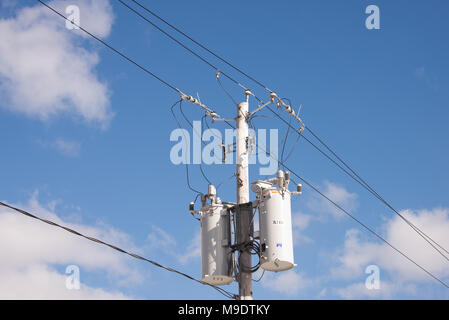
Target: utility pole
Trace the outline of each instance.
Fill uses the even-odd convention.
[[[235,230],[238,244],[247,244],[250,240],[250,236],[253,232],[253,225],[251,220],[252,212],[252,206],[249,199],[249,166],[248,155],[249,133],[248,128],[249,102],[250,90],[245,91],[246,100],[238,105],[236,121],[237,132],[236,151],[236,162],[237,168],[236,172],[237,192],[237,198],[236,225],[238,230]],[[239,252],[238,266],[240,271],[238,279],[239,287],[239,296],[240,300],[253,300],[252,285],[252,275],[250,271],[252,262],[250,250],[244,246]]]
[[[264,259],[264,263],[260,265],[264,270],[273,271],[283,271],[294,267],[293,248],[291,236],[291,213],[290,194],[301,194],[299,184],[297,192],[288,192],[289,174],[279,171],[277,177],[266,181],[260,181],[253,191],[257,193],[258,200],[262,195],[262,191],[266,190],[271,200],[264,201],[266,208],[264,217],[265,235],[261,246],[255,246],[253,218],[253,204],[250,200],[249,175],[249,153],[251,141],[249,135],[249,117],[271,104],[276,103],[278,107],[283,106],[289,114],[301,123],[301,132],[304,128],[302,121],[292,108],[277,97],[276,93],[272,92],[268,101],[260,105],[253,111],[249,112],[249,99],[252,94],[249,90],[245,90],[246,100],[237,105],[237,116],[232,119],[224,119],[197,99],[178,90],[182,99],[200,107],[205,110],[207,116],[211,117],[213,122],[218,121],[236,121],[236,189],[237,203],[232,203],[233,218],[235,223],[234,227],[235,243],[231,244],[230,221],[217,224],[215,220],[211,223],[215,226],[211,232],[202,230],[202,257],[203,261],[202,274],[202,280],[207,283],[215,285],[226,285],[233,281],[229,274],[233,267],[229,259],[229,251],[238,255],[238,272],[235,279],[239,284],[239,300],[253,300],[252,283],[252,274],[256,269],[252,267],[252,252],[259,254],[259,258]],[[199,211],[194,211],[194,202],[190,202],[189,209],[191,214],[200,214],[202,223],[208,223],[209,219],[221,218],[219,210],[212,210],[203,200],[203,208]],[[277,229],[268,228],[266,220],[268,216],[274,217],[275,221],[279,221]],[[216,192],[210,188],[207,196],[216,196]],[[263,254],[268,247],[270,251],[269,257]],[[223,232],[229,232],[227,238],[223,238]],[[223,246],[232,251],[221,250]],[[219,200],[215,205],[222,204]],[[226,154],[226,145],[223,152]],[[260,201],[257,206],[260,210]],[[215,252],[212,256],[209,252]],[[228,264],[222,264],[225,260]]]

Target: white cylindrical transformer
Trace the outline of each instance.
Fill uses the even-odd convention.
[[[282,188],[262,183],[255,188],[259,191],[259,215],[261,268],[270,271],[282,271],[290,269],[295,266],[294,261],[291,210],[291,194],[286,188]]]
[[[201,244],[202,266],[202,281],[214,285],[226,285],[232,283],[233,279],[232,274],[231,237],[230,220],[230,215],[227,208],[221,204],[210,204],[201,214]]]

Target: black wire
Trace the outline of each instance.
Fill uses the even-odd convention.
[[[121,56],[152,76],[172,89],[178,92],[176,88],[160,78],[151,72],[123,54],[92,34],[85,30],[84,28],[77,26],[83,31]],[[160,19],[162,21],[166,23],[179,32],[224,62],[247,77],[266,89],[267,91],[272,92],[265,86],[236,67],[231,64],[224,59],[214,53],[174,27],[161,18],[156,15],[136,1],[132,0],[134,2],[144,9]],[[419,234],[425,240],[445,258],[449,261],[449,259],[429,241],[430,240],[446,252],[448,252],[445,248],[440,245],[429,236],[420,230],[388,204],[385,200],[382,201],[380,196],[377,198],[380,200],[397,214]],[[36,0],[63,18],[69,21],[66,17],[51,7],[40,0]],[[354,178],[350,173],[346,173],[359,183],[374,194],[378,194],[370,187],[364,185],[362,181]],[[238,85],[245,89],[245,87],[223,72],[221,73]],[[322,153],[344,171],[348,172],[345,170],[326,154],[318,148],[318,150]],[[204,61],[216,70],[219,70],[217,68],[206,61]],[[142,16],[133,9],[132,10],[147,21],[149,20]],[[308,139],[303,136],[306,140],[311,143]],[[195,54],[197,56],[203,60],[203,58]],[[123,5],[124,3],[120,0],[119,0]],[[194,52],[189,49],[189,51]],[[423,270],[427,272],[424,268]]]
[[[205,142],[202,139],[202,129],[200,133],[199,133],[195,131],[193,125],[191,122],[187,117],[183,111],[182,106],[181,104],[180,107],[180,111],[185,121],[187,122],[194,132],[194,134],[199,134],[200,139],[203,146],[205,146]],[[199,166],[200,167],[200,171],[203,177],[207,182],[210,186],[212,184],[211,180],[207,177],[204,171],[202,165],[202,161]],[[203,121],[205,117],[208,117],[205,114],[202,118],[201,123],[203,126]],[[219,160],[217,157],[218,156],[214,153],[215,158],[216,158]],[[210,129],[208,125],[207,123],[208,128]]]
[[[290,117],[289,120],[289,124],[283,146],[281,160],[283,162],[287,162],[287,161],[290,157],[295,149],[299,141],[302,136],[302,132],[299,132],[296,140],[286,158],[284,158],[284,150],[286,143],[287,140],[290,134],[291,125],[292,117]],[[291,100],[287,98],[282,98],[282,99],[287,101],[288,102],[291,107],[292,105]]]
[[[209,286],[213,288],[228,298],[235,299],[236,295],[233,294],[223,289],[194,278],[184,273],[169,267],[166,267],[156,262],[133,253],[124,250],[118,247],[100,240],[83,234],[77,231],[64,226],[58,224],[52,221],[40,218],[28,212],[18,208],[9,205],[2,202],[0,202],[1,206],[11,209],[17,212],[29,217],[40,221],[45,223],[62,229],[66,231],[93,242],[107,246],[117,251],[135,258],[152,264],[155,266],[182,276],[201,284]]]
[[[334,201],[328,197],[316,187],[302,177],[294,171],[289,168],[284,164],[285,169],[289,171],[304,183],[311,188],[321,196],[323,197],[332,204],[338,209],[347,215],[352,219],[359,224],[364,228],[386,244],[394,250],[423,271],[444,286],[449,289],[448,285],[436,276],[409,257],[404,253],[394,246],[388,241],[350,213],[339,205]],[[270,153],[271,157],[276,160],[272,154]],[[258,146],[259,148],[264,149]]]
[[[174,26],[149,9],[144,6],[141,3],[137,2],[139,1],[131,0],[143,9],[164,23],[174,30],[182,35],[194,43],[226,64],[245,76],[253,81],[268,91],[271,92],[271,90],[261,83],[244,72],[232,64],[228,61],[217,54],[203,45],[186,34],[179,29]],[[237,82],[235,80],[231,79],[235,82]],[[227,75],[223,73],[225,76]]]
[[[353,175],[348,175],[351,177],[362,185],[395,213],[400,216],[403,220],[436,250],[447,260],[449,260],[446,256],[431,243],[432,242],[445,252],[449,254],[449,251],[442,246],[421,230],[398,212],[372,188],[352,169],[323,142],[311,130],[306,127],[311,134],[316,138],[359,179],[355,179]],[[173,29],[220,60],[257,84],[266,90],[271,93],[272,91],[263,84],[228,61],[189,36],[144,6],[137,1],[131,0],[143,9]],[[304,138],[322,153],[324,153],[309,140],[303,136]],[[327,157],[339,167],[342,169],[335,161],[325,154],[326,157]],[[234,79],[230,78],[233,82],[237,82]],[[213,67],[218,71],[218,69],[214,65]],[[200,57],[202,60],[206,60],[204,58]],[[211,64],[209,62],[205,61],[206,63]],[[297,133],[301,136],[300,132]],[[343,171],[347,173],[344,169]],[[228,76],[224,73],[225,76]]]
[[[225,93],[230,100],[232,101],[235,106],[238,106],[238,103],[236,101],[228,91],[223,85],[218,75],[216,78],[216,79],[219,85]]]
[[[179,108],[180,106],[180,111],[182,115],[185,120],[190,126],[192,129],[193,131],[194,129],[194,128],[192,124],[188,119],[186,115],[184,113],[182,107],[182,103],[180,103]],[[213,184],[211,182],[206,175],[203,170],[202,163],[202,161],[199,166],[200,167],[200,171],[203,177],[209,185]],[[199,134],[200,138],[201,141],[204,146],[204,142],[202,140],[202,130]],[[195,130],[194,134],[198,134]]]
[[[302,134],[299,134],[292,148],[285,159],[284,158],[284,162],[288,162],[287,161],[293,153],[295,149],[298,144],[299,141],[302,136]]]
[[[260,256],[261,252],[260,249],[260,245],[254,238],[252,239],[251,231],[252,229],[254,219],[256,212],[256,207],[252,211],[251,209],[252,215],[251,220],[249,224],[248,234],[250,238],[250,240],[243,243],[239,243],[238,240],[237,234],[235,234],[235,244],[231,246],[231,253],[235,255],[235,252],[238,252],[238,265],[241,265],[241,267],[241,271],[245,273],[255,273],[260,267]],[[254,255],[258,257],[258,261],[257,264],[248,268],[240,264],[243,251],[249,253],[250,255]],[[233,219],[234,225],[234,231],[236,227],[235,224],[235,219]],[[240,274],[240,269],[237,269],[237,273]],[[238,214],[236,209],[234,214]]]
[[[148,23],[150,24],[179,45],[208,65],[216,71],[220,70],[217,67],[201,56],[188,47],[168,33],[162,29],[146,17],[141,14],[133,8],[128,5],[121,0],[118,0],[119,2]],[[223,75],[233,82],[246,90],[247,88],[242,85],[236,80],[234,79],[230,76],[223,72],[220,73],[223,74]],[[139,3],[135,3],[142,7]]]
[[[208,179],[208,178],[203,170],[202,163],[202,162],[201,160],[200,166],[200,170],[203,177],[208,183],[210,185],[212,185],[212,183],[210,179]],[[202,136],[203,132],[202,131],[202,127],[204,119],[206,116],[205,114],[202,118],[201,123],[201,127],[200,138],[202,142]]]
[[[290,129],[292,118],[291,116],[289,119],[289,126],[288,126],[286,134],[283,140],[282,150],[281,155],[281,162],[284,162],[284,154],[286,143],[290,133]],[[290,99],[286,98],[281,98],[287,100],[290,106],[292,105]]]
[[[320,149],[315,146],[311,141],[304,136],[305,140],[310,143],[353,179],[359,183],[395,213],[415,231],[449,262],[449,258],[436,248],[434,244],[444,251],[449,254],[449,251],[412,223],[397,211],[371,187],[350,167],[317,136],[311,130],[306,127],[307,130],[316,138],[345,166],[359,179],[350,174]],[[172,25],[153,12],[136,1],[132,0],[132,1],[151,14],[190,40],[239,72],[265,89],[270,92],[272,91],[264,85],[229,62],[198,42],[193,39],[177,28]],[[157,28],[162,32],[181,45],[193,54],[212,67],[219,72],[218,68],[213,65],[209,62],[175,39],[143,16],[142,15],[119,0],[123,4]],[[220,71],[224,75],[237,84],[241,86],[238,82],[230,77],[225,73]],[[291,124],[287,123],[290,129]],[[301,136],[300,132],[297,133]]]
[[[262,274],[259,279],[255,280],[255,279],[252,280],[255,282],[260,282],[264,276],[265,272],[265,270],[263,270]]]
[[[232,246],[231,247],[232,252],[237,252],[239,253],[238,258],[238,265],[241,265],[241,271],[245,273],[253,273],[257,272],[260,267],[260,247],[258,243],[254,240],[252,240],[241,244],[237,244]],[[259,258],[258,263],[254,266],[250,266],[249,268],[244,266],[240,264],[242,255],[243,252],[248,252],[252,255],[257,255]]]
[[[449,289],[449,286],[444,282],[423,267],[419,264],[410,258],[405,254],[377,233],[372,229],[363,223],[354,216],[340,206],[332,200],[306,180],[291,170],[286,166],[287,171],[288,170],[299,179],[331,203],[336,207],[347,215],[359,224],[364,228],[386,244],[400,254],[405,258],[430,276],[436,280],[448,289]]]
[[[442,250],[449,254],[448,250],[443,247],[435,241],[407,219],[395,209],[381,196],[354,170],[325,143],[309,128],[307,126],[306,129],[329,151],[347,168],[365,185],[367,190],[369,191],[377,198],[395,213],[410,226],[416,231],[422,235],[420,236],[425,236],[438,246]]]
[[[284,168],[289,171],[299,179],[332,204],[338,209],[347,215],[361,226],[390,247],[391,248],[423,271],[431,277],[437,281],[445,287],[449,289],[449,286],[443,281],[409,257],[404,253],[394,246],[380,235],[368,226],[354,216],[323,193],[316,187],[306,180],[300,176],[296,172],[292,170],[283,163]],[[279,161],[270,153],[269,154],[275,161]],[[258,145],[257,147],[261,149],[266,153],[269,153]]]
[[[437,246],[447,253],[449,253],[448,251],[434,240],[411,222],[395,209],[376,192],[368,185],[359,179],[349,172],[322,150],[303,134],[297,129],[292,126],[283,118],[270,108],[270,106],[267,106],[268,111],[269,110],[277,117],[290,127],[305,140],[310,144],[317,150],[332,162],[346,174],[359,184],[383,203],[389,208],[405,222],[418,234],[434,249],[446,260],[449,262],[449,258],[440,250],[437,247]],[[436,245],[435,247],[434,242]]]
[[[146,68],[136,62],[104,41],[100,39],[82,27],[76,24],[72,21],[68,19],[62,14],[53,8],[49,5],[40,0],[36,0],[40,3],[61,17],[68,21],[69,21],[75,26],[108,48],[116,53],[142,70],[153,77],[173,90],[179,93],[178,89],[150,71]]]
[[[186,177],[188,188],[192,191],[198,194],[202,194],[202,193],[193,188],[190,183],[189,172],[189,168],[188,159],[184,159],[186,160],[185,166],[186,170]],[[181,105],[183,100],[181,99],[176,102],[176,103],[172,105],[170,109],[171,111],[171,113],[177,124],[179,128],[179,129],[183,130],[182,127],[182,126],[175,114],[173,108],[178,104],[180,104]],[[187,141],[187,139],[184,135],[184,139],[186,139]]]
[[[234,173],[233,175],[232,175],[225,179],[217,185],[216,190],[218,191],[222,185],[223,185],[230,180],[236,176]]]

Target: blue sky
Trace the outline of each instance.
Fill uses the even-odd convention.
[[[444,1],[294,1],[223,2],[143,1],[146,5],[283,96],[291,99],[295,108],[302,104],[301,115],[304,122],[331,146],[385,198],[448,248],[449,196],[447,189],[449,154],[448,148],[449,46],[445,36],[449,26],[446,15],[449,5]],[[196,247],[200,225],[186,210],[195,195],[186,187],[185,168],[170,163],[170,133],[177,127],[169,108],[180,96],[91,39],[65,28],[65,22],[34,1],[4,1],[0,7],[0,33],[5,40],[0,45],[0,136],[2,143],[0,199],[97,234],[166,265],[174,267],[199,278],[202,268]],[[448,290],[393,253],[344,215],[327,206],[311,189],[304,188],[304,195],[292,201],[297,269],[282,274],[266,274],[261,283],[254,283],[255,299],[424,298],[449,299]],[[49,281],[25,285],[31,297],[60,290],[70,298],[63,281],[66,265],[74,264],[80,267],[83,297],[127,297],[149,299],[221,299],[215,291],[146,264],[109,252],[96,264],[97,250],[81,240],[66,238],[54,252],[51,248],[61,234],[50,235],[45,226],[30,226],[22,216],[10,221],[10,213],[2,212],[3,243],[21,237],[37,246],[29,261],[14,255],[13,263],[0,262],[14,280],[0,286],[0,297],[28,297],[18,288],[25,279],[36,279],[39,270]],[[200,95],[202,101],[225,117],[233,117],[236,109],[215,80],[215,72],[115,1],[72,0],[51,2],[62,9],[71,4],[79,5],[82,25],[186,93]],[[301,139],[288,161],[289,166],[391,241],[442,278],[449,282],[448,263],[423,244],[386,208]],[[216,185],[234,173],[233,165],[203,166],[207,175]],[[367,265],[380,266],[381,290],[367,290],[364,285]],[[266,100],[267,93],[211,56],[207,58]],[[365,8],[372,3],[380,8],[380,30],[367,30]],[[255,118],[256,128],[279,129],[280,140],[287,127],[277,119]],[[191,183],[198,191],[208,190],[197,166],[191,166]],[[235,201],[235,185],[231,179],[220,190],[221,199]],[[238,101],[244,99],[242,89],[222,77],[223,84]],[[183,109],[190,120],[201,120],[201,109],[184,103]],[[1,245],[2,255],[29,250]],[[251,180],[259,179],[257,166],[251,166]],[[293,136],[288,142],[288,151],[295,143]],[[220,123],[213,125],[222,131],[226,128]],[[226,289],[237,292],[235,284]]]

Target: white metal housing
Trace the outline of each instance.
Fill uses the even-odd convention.
[[[201,245],[202,267],[202,281],[214,285],[225,285],[229,284],[233,281],[232,272],[231,240],[230,219],[230,215],[226,207],[220,203],[216,203],[207,206],[201,210]]]
[[[284,180],[284,176],[280,174],[277,179],[266,181],[259,181],[254,184],[252,190],[258,194],[259,204],[259,233],[261,250],[260,254],[261,268],[270,271],[283,271],[288,270],[295,266],[294,261],[291,210],[291,193],[287,187],[289,182]],[[279,183],[282,186],[275,186],[273,180]]]

